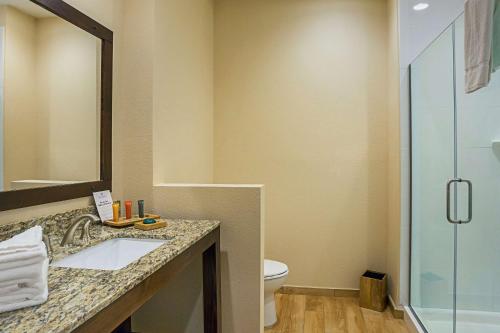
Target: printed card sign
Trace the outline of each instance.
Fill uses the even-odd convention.
[[[101,221],[105,221],[110,220],[113,218],[113,214],[112,205],[113,203],[110,191],[106,190],[107,191],[95,192],[93,194],[97,210]]]

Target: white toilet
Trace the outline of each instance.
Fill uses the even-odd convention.
[[[279,289],[284,283],[288,275],[288,268],[286,264],[276,261],[266,259],[264,262],[264,321],[265,327],[269,327],[275,324],[277,320],[275,301],[274,295],[275,291]]]

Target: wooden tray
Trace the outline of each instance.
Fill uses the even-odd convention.
[[[161,219],[161,216],[160,215],[152,214],[145,214],[145,216],[146,217],[142,218],[142,220],[147,218],[160,219]]]
[[[133,225],[138,222],[140,222],[147,218],[159,219],[162,217],[161,216],[153,214],[145,214],[145,218],[141,218],[137,215],[134,215],[131,219],[127,219],[124,217],[119,218],[118,222],[111,220],[104,221],[104,225],[105,224],[109,226],[121,228]]]
[[[144,219],[142,219],[138,217],[134,217],[130,219],[126,219],[123,217],[121,217],[117,222],[110,220],[104,221],[104,225],[105,224],[109,226],[116,227],[120,228],[129,226],[134,224],[143,220]]]
[[[146,231],[151,230],[167,227],[167,222],[164,220],[159,219],[156,223],[152,224],[144,224],[143,221],[138,222],[134,224],[135,228]]]

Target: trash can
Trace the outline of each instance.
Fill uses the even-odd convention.
[[[382,312],[384,311],[387,305],[387,275],[384,273],[373,271],[368,270],[361,276],[360,281],[360,307]]]

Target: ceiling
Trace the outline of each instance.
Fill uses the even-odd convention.
[[[464,0],[399,0],[400,16],[401,60],[401,65],[405,67],[409,64],[436,38],[464,11]],[[419,11],[414,10],[412,7],[419,3],[426,3],[430,6],[427,9]]]

